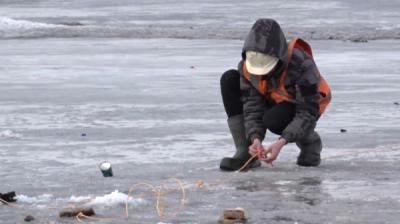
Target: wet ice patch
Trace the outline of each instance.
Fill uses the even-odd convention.
[[[1,131],[0,134],[0,139],[15,138],[19,138],[23,137],[21,135],[14,132],[10,130],[4,130],[6,131]]]
[[[331,196],[331,198],[344,200],[344,199],[368,201],[378,201],[384,198],[397,198],[395,190],[394,193],[390,193],[384,192],[379,191],[380,186],[376,185],[371,182],[367,181],[353,181],[349,180],[345,181],[340,181],[324,180],[323,184],[321,185],[323,190]],[[395,188],[398,183],[386,186],[387,189]]]
[[[113,192],[112,193],[97,197],[94,199],[86,203],[88,205],[93,205],[110,206],[121,205],[125,205],[127,197],[127,195],[119,192],[117,190]],[[68,200],[75,203],[76,202],[87,199],[92,198],[89,196],[79,196],[81,197],[70,196],[72,197]],[[142,203],[143,203],[143,199],[139,199],[131,198],[129,200],[129,205],[132,206],[137,206]]]
[[[31,197],[24,195],[18,195],[14,198],[16,198],[18,203],[33,204],[43,203],[47,203],[50,202],[51,198],[52,198],[52,194],[45,194],[35,197]]]

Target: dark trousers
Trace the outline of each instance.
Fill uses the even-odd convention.
[[[239,72],[236,70],[227,70],[222,76],[220,82],[221,89],[221,93],[225,110],[229,118],[243,113],[243,105],[241,101],[240,76]],[[293,119],[295,115],[295,104],[285,101],[271,106],[270,106],[263,116],[263,121],[267,129],[273,133],[281,136],[284,130]]]

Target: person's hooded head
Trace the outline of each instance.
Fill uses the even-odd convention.
[[[277,76],[281,75],[287,60],[288,48],[286,39],[278,23],[272,19],[258,19],[254,24],[247,37],[243,46],[242,57],[245,62],[247,70],[250,74],[257,75],[270,75]]]

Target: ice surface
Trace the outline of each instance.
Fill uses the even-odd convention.
[[[225,180],[234,174],[220,172],[217,165],[222,157],[232,155],[234,151],[219,91],[219,77],[225,70],[236,67],[240,54],[242,41],[156,39],[152,40],[116,39],[39,39],[35,40],[4,40],[0,43],[2,50],[0,60],[4,61],[0,78],[0,124],[3,135],[16,137],[0,138],[1,176],[1,191],[15,191],[24,210],[46,222],[57,222],[57,214],[50,211],[45,206],[67,206],[81,199],[97,196],[95,200],[86,204],[94,207],[97,213],[103,217],[124,217],[124,203],[130,187],[141,182],[148,182],[158,188],[166,178],[175,177],[185,182],[203,181],[209,183]],[[299,150],[293,144],[286,146],[273,168],[264,165],[258,170],[241,174],[229,184],[198,190],[195,184],[188,186],[185,210],[179,217],[159,219],[154,209],[155,197],[140,200],[130,199],[131,219],[143,223],[209,223],[215,221],[225,208],[243,207],[254,223],[277,223],[281,222],[316,223],[331,222],[378,223],[385,219],[389,223],[397,223],[400,197],[398,168],[400,125],[399,106],[393,103],[400,100],[399,77],[397,73],[400,69],[399,43],[395,41],[375,41],[364,44],[334,41],[311,41],[319,69],[332,88],[333,100],[316,128],[324,140],[323,158],[387,145],[389,149],[378,152],[327,160],[318,168],[303,168],[293,165]],[[177,191],[164,197],[169,215],[178,212],[182,197],[181,192]],[[19,211],[7,206],[2,206],[0,220],[6,223],[20,221]],[[112,163],[114,178],[104,178],[97,164],[106,160]],[[133,195],[150,194],[150,189],[140,186]],[[266,146],[279,137],[268,133],[264,142]],[[347,129],[347,133],[339,133],[342,128]]]

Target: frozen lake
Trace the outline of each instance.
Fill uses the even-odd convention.
[[[1,0],[0,5],[0,193],[16,191],[20,209],[0,204],[0,223],[23,223],[26,215],[33,215],[36,223],[79,223],[75,218],[59,219],[57,210],[49,210],[46,206],[68,206],[82,199],[97,196],[95,200],[84,205],[93,207],[99,217],[123,217],[127,193],[134,184],[146,182],[158,187],[168,178],[175,177],[186,183],[202,180],[206,185],[232,177],[233,173],[219,172],[219,162],[222,157],[231,156],[234,151],[220,94],[219,81],[222,72],[237,67],[244,38],[254,21],[261,17],[274,18],[281,24],[287,38],[302,37],[310,41],[318,67],[332,89],[333,100],[316,127],[324,141],[322,158],[381,147],[382,151],[326,160],[318,168],[301,168],[294,164],[299,151],[294,144],[285,146],[273,168],[265,165],[253,171],[240,174],[229,184],[197,189],[192,185],[186,189],[186,204],[181,216],[159,218],[155,209],[156,198],[130,199],[130,217],[128,221],[84,221],[88,223],[215,223],[225,208],[244,207],[250,223],[322,224],[337,223],[382,223],[398,224],[400,217],[400,168],[398,161],[400,154],[400,104],[400,67],[400,0],[338,0],[334,1],[292,0],[251,1],[227,0],[213,1],[173,0],[61,1],[55,0]],[[169,214],[179,211],[181,195],[179,190],[164,197]],[[103,178],[97,165],[106,159],[113,164],[114,178]],[[268,133],[263,145],[267,146],[279,137]],[[147,188],[139,188],[134,195],[151,193]],[[354,39],[370,41],[366,43],[352,43]]]
[[[223,180],[234,174],[220,172],[218,166],[222,157],[231,155],[234,151],[219,91],[219,79],[224,70],[237,67],[242,41],[233,40],[125,39],[102,39],[77,38],[73,39],[58,39],[2,40],[0,58],[2,62],[0,69],[0,159],[1,192],[16,191],[22,210],[0,204],[0,223],[20,223],[27,214],[33,215],[38,223],[71,223],[76,219],[59,219],[57,211],[45,209],[48,205],[65,206],[90,196],[100,196],[91,204],[100,217],[123,217],[126,195],[130,187],[139,182],[148,182],[158,187],[168,177],[176,177],[185,182],[203,180],[206,184]],[[400,106],[393,104],[400,101],[400,53],[400,42],[387,40],[364,43],[354,43],[338,41],[311,41],[319,69],[332,88],[333,100],[317,127],[324,141],[323,157],[389,145],[390,150],[324,161],[319,168],[300,168],[294,165],[298,150],[294,144],[285,147],[273,168],[266,166],[251,172],[241,174],[229,184],[202,189],[188,188],[185,211],[177,218],[159,218],[154,208],[156,197],[132,201],[130,223],[214,223],[225,208],[244,207],[252,223],[397,223],[400,216],[399,166],[400,146],[395,146],[400,140]],[[97,165],[104,160],[112,162],[115,178],[103,178]],[[180,193],[176,192],[165,198],[168,212],[173,213],[179,209]],[[264,144],[268,145],[278,137],[269,133]],[[147,189],[140,188],[136,194],[150,193]],[[340,133],[341,128],[347,129],[348,133]]]

